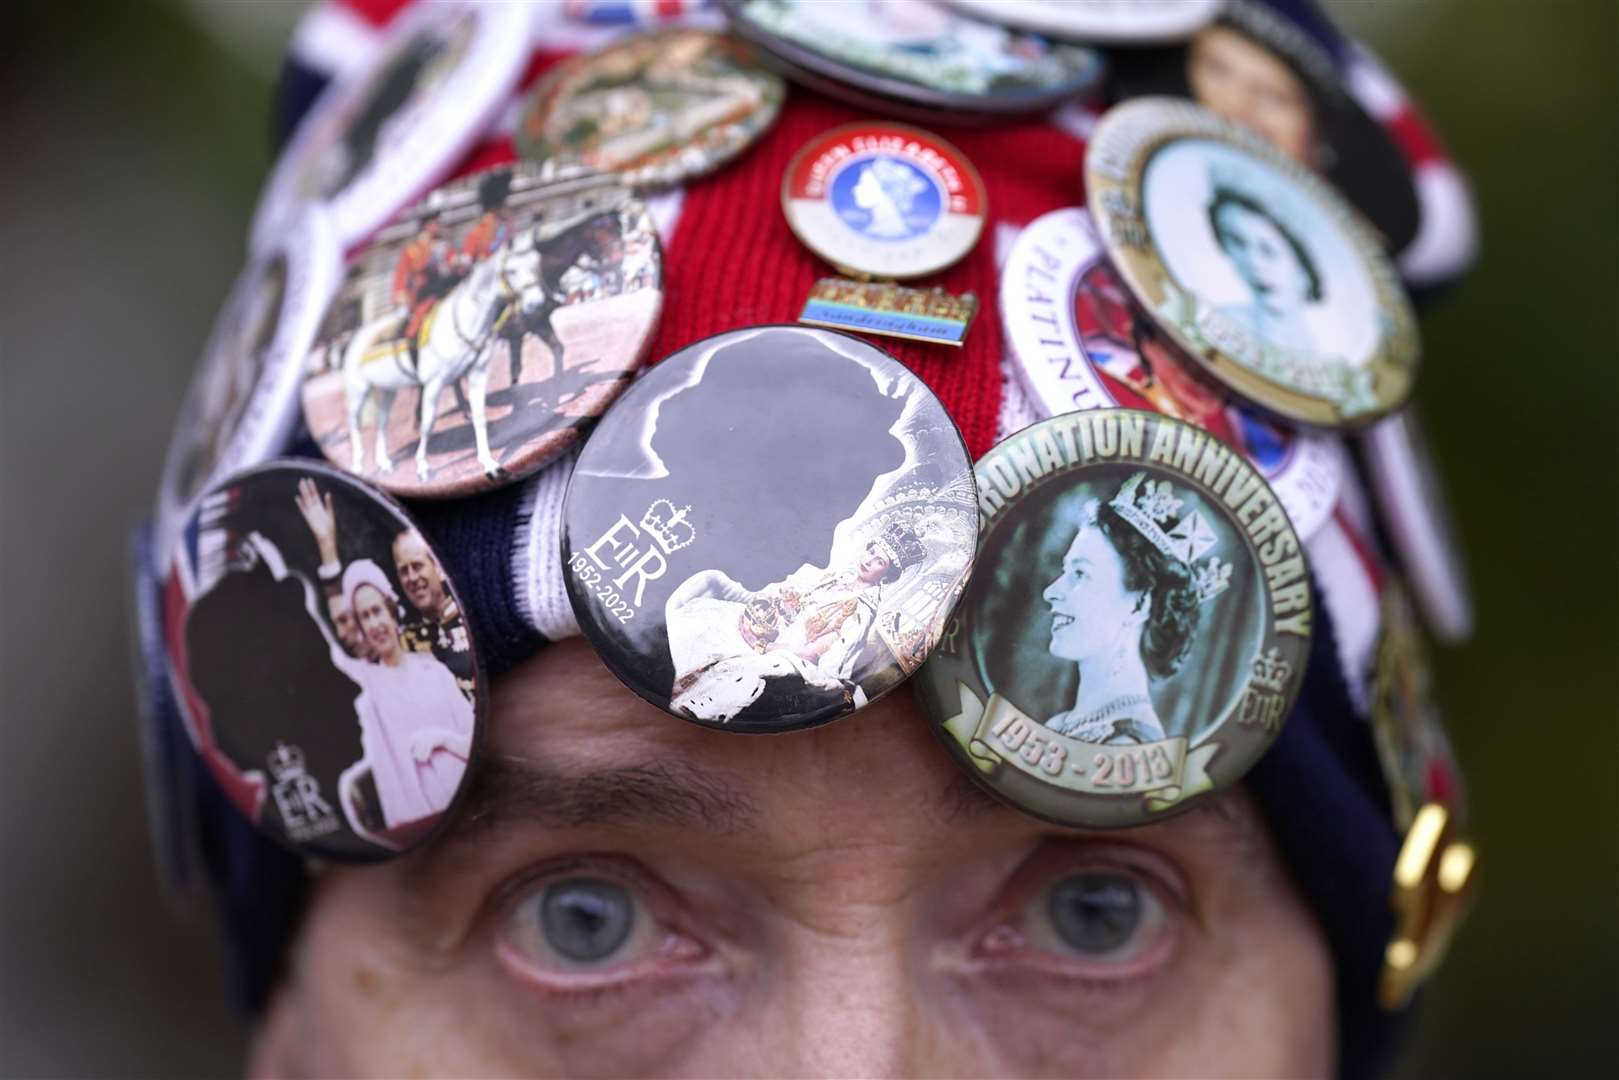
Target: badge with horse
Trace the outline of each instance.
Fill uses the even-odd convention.
[[[626,386],[645,355],[662,306],[661,259],[655,227],[645,205],[613,178],[597,175],[542,181],[533,167],[521,163],[471,175],[439,188],[398,216],[356,257],[326,316],[304,383],[303,404],[309,430],[330,460],[399,494],[418,497],[458,496],[494,487],[535,472],[570,447]]]

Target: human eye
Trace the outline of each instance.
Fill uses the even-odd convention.
[[[1129,859],[1110,859],[1053,869],[1022,889],[1006,915],[980,942],[979,951],[986,960],[1025,967],[1042,973],[1099,983],[1123,981],[1146,977],[1166,965],[1173,956],[1184,906],[1162,874],[1129,864]]]
[[[710,951],[681,927],[668,893],[646,874],[616,860],[574,861],[551,868],[508,889],[500,914],[497,947],[502,963],[521,980],[557,993],[605,989],[696,970]]]

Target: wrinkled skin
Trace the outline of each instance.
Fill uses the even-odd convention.
[[[980,795],[936,742],[904,688],[842,722],[776,738],[718,733],[662,715],[622,688],[577,638],[548,648],[496,684],[485,762],[446,830],[419,852],[377,867],[331,867],[319,875],[283,981],[255,1038],[247,1069],[254,1076],[992,1076],[1326,1076],[1336,1055],[1331,959],[1320,928],[1300,900],[1250,799],[1241,789],[1159,824],[1109,833],[1055,829]],[[547,946],[536,896],[579,876],[613,883],[634,900],[633,930],[604,963],[576,964]],[[1047,915],[1050,886],[1087,869],[1135,884],[1143,915],[1124,945],[1103,957],[1069,947]]]

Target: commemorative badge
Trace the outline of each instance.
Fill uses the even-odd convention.
[[[546,180],[530,162],[475,173],[438,189],[386,227],[351,262],[346,279],[331,304],[302,389],[307,429],[330,460],[398,494],[416,497],[457,497],[506,483],[536,471],[571,446],[628,384],[650,345],[662,304],[661,256],[654,224],[646,206],[608,174]]]
[[[1413,387],[1420,349],[1415,317],[1400,280],[1372,228],[1323,180],[1254,134],[1197,106],[1167,98],[1142,98],[1116,107],[1103,116],[1088,147],[1086,172],[1089,206],[1110,260],[1137,300],[1206,373],[1241,397],[1292,422],[1327,428],[1364,426],[1404,403]]]
[[[1465,641],[1473,631],[1473,607],[1467,570],[1439,474],[1429,452],[1415,411],[1408,408],[1374,425],[1361,436],[1362,455],[1384,525],[1428,626],[1440,641],[1453,644]]]
[[[869,4],[856,0],[720,0],[734,30],[785,69],[798,82],[861,107],[886,111],[893,106],[956,114],[1014,114],[1040,111],[1088,92],[1099,82],[1105,65],[1094,49],[1061,43],[964,16],[941,5],[910,0]]]
[[[825,277],[814,284],[798,319],[803,324],[960,347],[979,307],[976,296],[970,292],[959,297],[938,289],[911,289],[885,283],[857,282]]]
[[[1186,37],[1215,18],[1228,0],[1005,0],[945,0],[951,6],[969,16],[1060,39],[1126,45],[1176,40]]]
[[[316,338],[322,314],[341,277],[341,253],[326,214],[312,207],[289,228],[276,236],[262,256],[252,257],[232,288],[208,338],[175,427],[160,482],[155,521],[154,556],[158,572],[163,573],[180,528],[201,493],[226,474],[260,463],[280,453],[299,419],[298,392],[304,360]]]
[[[1346,71],[1324,42],[1270,0],[1229,0],[1215,22],[1200,29],[1182,44],[1120,55],[1109,71],[1109,90],[1115,99],[1162,95],[1188,99],[1264,138],[1297,164],[1321,176],[1367,218],[1396,257],[1414,242],[1419,229],[1419,196],[1413,175],[1392,134],[1364,109],[1351,90]]]
[[[1001,308],[1007,353],[1038,419],[1082,409],[1120,407],[1149,410],[1192,423],[1240,450],[1268,481],[1302,539],[1308,539],[1331,514],[1337,500],[1346,454],[1335,436],[1300,431],[1255,412],[1206,380],[1132,297],[1104,253],[1087,212],[1073,208],[1050,212],[1024,227],[1006,258],[1001,278]]]
[[[602,51],[568,60],[546,76],[531,92],[515,136],[519,152],[551,173],[580,167],[617,173],[624,182],[638,188],[664,187],[710,172],[744,151],[774,121],[786,92],[781,77],[757,65],[748,49],[732,38],[697,30],[673,29],[630,37]]]
[[[252,223],[251,248],[264,251],[304,205],[317,202],[328,206],[340,249],[348,250],[451,170],[484,134],[518,83],[529,55],[532,7],[525,4],[495,4],[448,0],[412,7],[393,22],[374,60],[353,75],[334,82],[310,109],[271,172]]]
[[[936,273],[963,259],[979,239],[988,209],[984,185],[976,170],[962,153],[943,139],[914,127],[881,121],[845,125],[825,132],[804,146],[789,164],[782,188],[783,209],[791,230],[812,251],[845,274],[858,278],[909,279]]]
[[[1135,410],[1101,409],[1063,414],[1037,423],[996,446],[976,464],[980,547],[974,575],[935,652],[914,681],[938,736],[977,781],[1019,809],[1062,825],[1088,827],[1130,826],[1158,820],[1239,779],[1276,739],[1302,683],[1311,634],[1312,596],[1302,545],[1276,495],[1242,455],[1189,423]]]
[[[973,565],[977,514],[971,464],[961,437],[943,405],[914,375],[881,349],[856,337],[802,326],[764,326],[727,332],[695,343],[652,366],[609,411],[578,457],[563,506],[561,551],[567,592],[579,624],[608,668],[635,693],[673,715],[721,730],[764,734],[801,729],[843,716],[890,691],[917,669],[935,645]]]
[[[1376,654],[1370,709],[1374,740],[1390,795],[1394,820],[1402,832],[1410,828],[1419,809],[1429,803],[1442,804],[1457,823],[1466,821],[1466,799],[1454,753],[1441,723],[1427,651],[1409,595],[1396,578],[1384,588],[1380,606],[1380,633]]]
[[[378,861],[418,845],[428,836],[459,792],[478,737],[484,699],[476,657],[458,596],[435,552],[398,504],[368,486],[319,462],[280,460],[229,477],[208,492],[189,521],[164,588],[168,674],[187,735],[227,798],[266,835],[303,854],[345,861]]]

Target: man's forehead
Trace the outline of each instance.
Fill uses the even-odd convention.
[[[1079,831],[1048,825],[1001,803],[955,765],[929,732],[921,711],[904,688],[837,723],[785,736],[732,735],[677,721],[636,697],[612,676],[581,641],[570,639],[550,646],[535,658],[506,674],[496,686],[489,749],[446,841],[518,821],[556,829],[664,827],[719,835],[812,827],[818,812],[869,821],[890,830],[909,829],[920,844],[928,833],[945,837],[957,830],[988,829],[1030,834],[1080,835]],[[1223,795],[1163,823],[1109,833],[1122,838],[1175,832],[1221,847],[1243,846],[1260,827],[1256,813],[1242,801]]]

